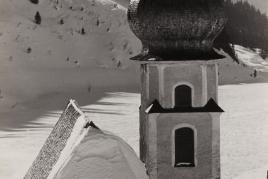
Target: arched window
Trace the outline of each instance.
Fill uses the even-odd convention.
[[[186,85],[180,85],[175,88],[175,107],[188,107],[192,106],[192,92],[191,87],[190,87]]]
[[[175,160],[174,167],[194,167],[195,165],[195,143],[194,130],[188,127],[182,127],[184,128],[179,128],[175,130],[174,136],[175,150]]]

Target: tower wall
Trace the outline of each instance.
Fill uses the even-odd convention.
[[[152,63],[142,64],[141,68],[142,74],[141,76],[142,86],[141,96],[142,100],[142,106],[148,107],[148,106],[153,100],[157,99],[164,108],[174,108],[174,87],[183,84],[189,85],[193,91],[193,98],[192,107],[201,107],[205,105],[208,99],[212,98],[217,102],[218,71],[216,62],[201,62],[191,61],[193,62],[185,61],[177,61],[172,63]]]
[[[216,61],[211,61],[187,61],[149,62],[141,65],[141,96],[140,119],[140,156],[142,161],[145,162],[146,160],[147,147],[148,145],[146,139],[146,130],[147,126],[146,121],[146,110],[149,106],[154,100],[158,100],[163,108],[174,108],[174,91],[176,86],[184,84],[190,86],[192,90],[192,107],[201,107],[205,105],[208,101],[211,98],[217,101],[218,75],[217,65]]]
[[[220,146],[218,133],[219,125],[219,113],[163,113],[165,114],[157,113],[152,114],[148,114],[147,142],[148,146],[148,152],[146,156],[146,164],[150,179],[176,179],[180,178],[189,179],[220,179],[220,174],[219,165],[220,160],[219,155],[219,146]],[[174,129],[181,126],[189,126],[195,130],[195,167],[174,167]]]

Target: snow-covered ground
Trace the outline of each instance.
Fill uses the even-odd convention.
[[[268,96],[267,92],[268,88],[268,84],[262,83],[258,84],[250,84],[228,85],[219,87],[219,102],[222,108],[226,111],[221,118],[221,149],[222,179],[229,179],[233,178],[240,179],[250,179],[254,178],[259,179],[265,178],[268,167],[268,144],[267,140],[268,136],[268,107]],[[36,115],[34,120],[21,127],[15,127],[4,129],[2,128],[0,132],[0,141],[1,145],[0,150],[0,178],[11,179],[15,179],[22,178],[24,174],[37,154],[60,114],[62,110],[48,110],[45,108],[32,108],[31,110],[27,109],[20,109],[14,110],[12,116],[6,116],[6,120],[12,120],[15,115],[19,124],[21,118],[26,118],[34,113],[43,115]],[[89,105],[83,104],[82,109],[90,119],[103,129],[110,131],[124,139],[138,154],[138,109],[140,101],[140,95],[136,93],[116,92],[109,92],[104,97]],[[49,105],[55,101],[55,97],[47,96],[47,103],[42,105]],[[64,104],[61,105],[63,110]],[[38,105],[38,102],[34,104]]]

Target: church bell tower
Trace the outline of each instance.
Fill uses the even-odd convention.
[[[213,42],[222,30],[226,21],[223,11],[221,0],[182,0],[178,1],[172,0],[131,0],[128,11],[128,18],[130,26],[135,35],[142,41],[144,51],[139,55],[132,58],[141,64],[141,96],[140,119],[140,155],[141,159],[145,164],[150,179],[220,179],[220,114],[224,111],[217,105],[218,97],[218,62],[222,57],[213,50]]]

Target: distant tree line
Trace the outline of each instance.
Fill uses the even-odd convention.
[[[257,48],[261,49],[260,54],[263,58],[267,57],[268,47],[268,17],[259,10],[252,5],[245,1],[232,2],[231,0],[225,0],[225,8],[226,16],[228,17],[228,21],[221,35],[216,39],[215,43],[215,47],[224,49],[225,51],[235,59],[236,59],[235,54],[233,48],[231,44],[236,44],[253,49]]]

